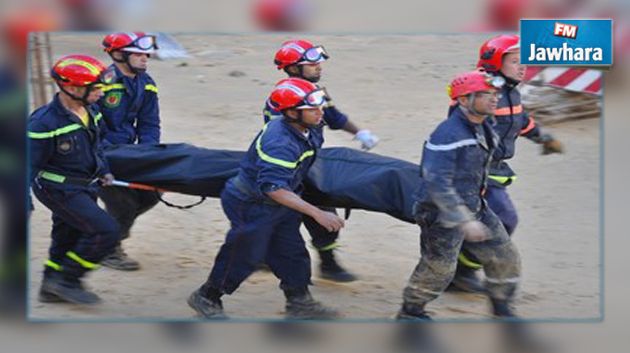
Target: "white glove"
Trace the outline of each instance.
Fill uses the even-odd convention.
[[[375,135],[374,135],[368,130],[361,130],[356,133],[356,134],[354,138],[355,140],[359,140],[361,143],[361,148],[365,150],[369,150],[376,146],[379,142],[379,138]]]

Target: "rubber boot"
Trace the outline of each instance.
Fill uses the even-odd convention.
[[[353,282],[353,281],[357,280],[357,277],[343,268],[339,264],[336,260],[334,254],[333,249],[329,250],[319,251],[320,259],[321,260],[320,267],[320,277],[331,281],[343,283]]]
[[[120,244],[115,248],[114,252],[105,257],[100,263],[102,266],[122,271],[135,271],[140,269],[140,265],[138,261],[132,259],[125,253]]]
[[[417,322],[426,321],[432,321],[431,317],[428,314],[424,309],[424,305],[417,305],[406,303],[404,303],[399,311],[396,316],[396,320],[401,321],[413,321]]]
[[[284,291],[286,299],[286,316],[288,319],[307,320],[315,320],[319,319],[324,320],[334,319],[339,317],[339,313],[335,310],[327,307],[318,302],[313,299],[308,289],[293,289]]]
[[[477,275],[478,270],[469,267],[458,263],[455,275],[453,279],[447,288],[447,291],[455,291],[480,294],[485,294],[486,291],[485,287]]]
[[[228,318],[223,311],[222,301],[220,300],[221,294],[218,290],[212,288],[208,289],[202,287],[191,294],[187,301],[188,305],[202,317],[207,319],[220,320],[224,320]]]
[[[77,304],[93,305],[101,302],[101,299],[94,293],[83,288],[80,278],[70,278],[62,273],[52,273],[51,275],[45,276],[41,287],[40,292],[45,294],[43,299],[50,299],[54,296],[58,297],[60,301],[64,301]]]

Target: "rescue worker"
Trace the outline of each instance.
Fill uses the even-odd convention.
[[[108,53],[114,62],[110,67],[116,72],[116,81],[104,87],[104,95],[99,102],[104,119],[108,127],[104,143],[108,145],[133,144],[158,144],[160,140],[160,122],[157,89],[155,82],[147,72],[148,60],[157,48],[155,37],[141,32],[110,33],[102,41],[103,50]],[[129,237],[132,225],[139,216],[155,206],[159,201],[158,193],[119,187],[103,188],[99,195],[103,201],[109,214],[115,218],[121,229],[121,242]],[[140,263],[128,256],[119,243],[111,254],[102,261],[102,265],[116,270],[131,271],[140,269]]]
[[[516,175],[506,161],[514,156],[516,149],[516,141],[519,136],[523,136],[534,142],[542,145],[542,154],[561,153],[563,149],[562,144],[550,134],[543,131],[530,114],[523,110],[520,93],[517,87],[524,77],[526,66],[520,64],[520,40],[518,35],[498,35],[483,43],[479,51],[479,59],[477,67],[504,79],[507,83],[501,88],[499,103],[494,114],[493,127],[500,139],[491,163],[487,190],[485,196],[489,206],[499,218],[505,227],[508,235],[512,235],[518,223],[517,211],[507,192],[507,187],[516,180]],[[460,290],[481,293],[484,289],[475,272],[482,266],[472,256],[464,251],[461,255],[456,275],[453,280],[453,286]]]
[[[69,55],[61,58],[52,66],[51,75],[60,90],[49,104],[43,106],[32,113],[28,123],[28,134],[30,145],[30,181],[33,192],[39,201],[52,211],[52,243],[49,249],[49,258],[46,262],[39,297],[41,302],[70,302],[80,304],[97,304],[100,300],[97,295],[83,287],[82,279],[87,271],[96,269],[100,261],[112,250],[119,239],[119,228],[114,219],[97,205],[98,180],[106,187],[114,180],[102,152],[101,135],[104,124],[96,102],[103,94],[100,87],[111,78],[113,72],[105,70],[105,66],[95,58],[84,55]]]
[[[497,216],[488,208],[483,195],[486,188],[488,169],[494,151],[498,146],[498,138],[488,118],[493,114],[499,100],[499,90],[504,80],[479,71],[474,71],[457,75],[449,86],[449,96],[459,102],[447,119],[437,127],[424,144],[421,166],[420,186],[415,196],[414,215],[421,229],[421,257],[403,293],[403,304],[396,318],[403,320],[425,320],[430,319],[425,310],[425,305],[439,296],[447,287],[454,275],[460,250],[464,248],[473,253],[483,265],[486,275],[486,285],[495,316],[503,318],[514,317],[514,313],[511,304],[520,276],[520,261],[518,252]]]
[[[305,40],[291,40],[283,43],[280,49],[276,52],[274,61],[278,70],[284,70],[289,77],[295,77],[304,79],[313,83],[319,82],[322,72],[321,63],[327,60],[329,56],[323,46],[316,46]],[[327,231],[311,218],[307,216],[304,219],[304,224],[312,238],[312,244],[318,251],[321,260],[319,268],[321,277],[336,282],[350,282],[356,280],[356,276],[342,267],[335,258],[334,251],[338,246],[337,239],[340,233]],[[361,142],[361,147],[365,150],[369,150],[376,146],[380,139],[368,130],[360,129],[344,114],[337,109],[330,99],[323,110],[324,114],[323,121],[330,128],[334,130],[340,129],[354,135],[354,138]],[[283,116],[268,100],[262,113],[265,123]],[[326,207],[320,209],[337,214],[335,208]]]
[[[221,195],[222,207],[232,226],[216,258],[214,266],[207,281],[188,298],[188,305],[203,317],[212,319],[225,318],[221,300],[222,294],[231,294],[255,270],[257,265],[264,262],[281,281],[280,286],[286,297],[286,316],[293,319],[323,319],[334,318],[338,313],[314,300],[308,290],[311,274],[309,255],[299,230],[303,213],[311,217],[329,232],[338,231],[345,223],[336,215],[317,208],[301,199],[300,195],[303,189],[303,182],[323,142],[321,123],[323,114],[322,107],[326,101],[325,91],[310,82],[295,77],[279,81],[270,95],[269,101],[283,116],[266,124],[252,143],[240,165],[239,174],[228,181]]]

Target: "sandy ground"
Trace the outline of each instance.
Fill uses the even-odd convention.
[[[526,140],[519,142],[517,156],[511,164],[520,176],[518,182],[510,187],[511,195],[518,208],[521,222],[514,237],[522,256],[523,278],[517,301],[518,312],[524,317],[534,319],[592,319],[600,317],[600,119],[592,119],[555,126],[551,130],[566,146],[567,154],[540,156],[538,146]],[[448,102],[444,87],[455,73],[472,68],[478,45],[486,38],[480,35],[402,36],[313,36],[308,38],[325,46],[333,57],[324,66],[323,82],[341,110],[362,127],[369,128],[382,139],[374,152],[418,163],[422,142],[445,115]],[[202,205],[186,211],[169,208],[161,204],[139,219],[125,245],[126,251],[143,265],[140,271],[126,273],[103,268],[90,275],[86,283],[105,300],[100,306],[86,308],[65,304],[40,304],[36,298],[50,237],[50,212],[38,202],[31,220],[29,315],[31,319],[54,320],[82,319],[97,320],[194,320],[194,313],[186,304],[187,296],[205,280],[228,226],[217,199],[209,199]],[[159,85],[163,142],[185,142],[209,148],[245,150],[261,126],[262,105],[273,84],[284,76],[272,64],[275,51],[286,35],[177,35],[177,39],[193,54],[188,60],[152,61],[150,72]],[[395,314],[401,301],[401,292],[419,257],[419,229],[383,214],[354,211],[341,235],[339,257],[345,266],[361,278],[352,284],[339,285],[317,279],[317,254],[311,249],[314,285],[311,289],[316,298],[340,309],[348,319],[389,319]],[[226,313],[236,319],[278,319],[283,317],[284,299],[273,274],[254,273],[233,295],[224,298]],[[488,311],[486,299],[479,295],[446,293],[429,306],[437,319],[486,319]],[[102,36],[92,34],[73,36],[65,34],[53,36],[53,52],[56,57],[66,53],[81,52],[108,59],[98,48]],[[328,131],[326,146],[359,147],[348,133]],[[193,196],[169,195],[169,201],[194,202]]]

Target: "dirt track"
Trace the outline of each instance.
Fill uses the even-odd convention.
[[[563,124],[550,130],[565,144],[567,153],[563,155],[539,156],[539,146],[525,140],[519,142],[517,156],[511,164],[520,177],[511,188],[511,195],[519,210],[520,224],[514,237],[522,256],[524,275],[517,305],[519,313],[526,318],[547,319],[579,319],[600,317],[600,234],[599,230],[600,194],[600,119]],[[308,38],[324,45],[333,57],[324,66],[324,84],[340,109],[358,124],[373,131],[382,139],[374,152],[414,162],[419,162],[422,142],[446,113],[448,102],[444,87],[455,73],[472,68],[477,47],[486,38],[482,36],[321,36]],[[103,268],[89,276],[88,283],[105,301],[101,306],[86,309],[67,305],[42,304],[35,300],[49,243],[50,212],[38,202],[31,221],[30,246],[30,317],[34,319],[193,319],[193,312],[186,304],[186,298],[206,277],[228,226],[218,201],[213,199],[185,212],[159,205],[139,220],[124,248],[143,265],[142,271],[126,273]],[[273,52],[286,37],[275,35],[245,36],[180,35],[176,37],[193,55],[190,59],[173,61],[152,61],[150,72],[158,84],[162,119],[163,142],[185,142],[209,148],[246,149],[260,127],[262,105],[273,84],[284,76],[273,67]],[[419,256],[418,228],[381,214],[354,211],[342,233],[340,257],[343,264],[360,276],[362,280],[346,285],[337,285],[317,279],[317,255],[312,252],[314,274],[312,291],[317,298],[340,309],[348,319],[387,319],[395,313],[401,300],[401,292]],[[235,318],[283,318],[284,298],[271,273],[256,273],[234,294],[223,299],[227,314]],[[430,306],[438,319],[486,318],[487,304],[482,296],[446,293]],[[76,36],[60,35],[53,37],[54,56],[78,52],[106,57],[98,48],[101,38],[92,34]],[[359,147],[349,134],[327,131],[326,146]],[[173,195],[168,199],[184,202],[191,201],[189,197]]]

